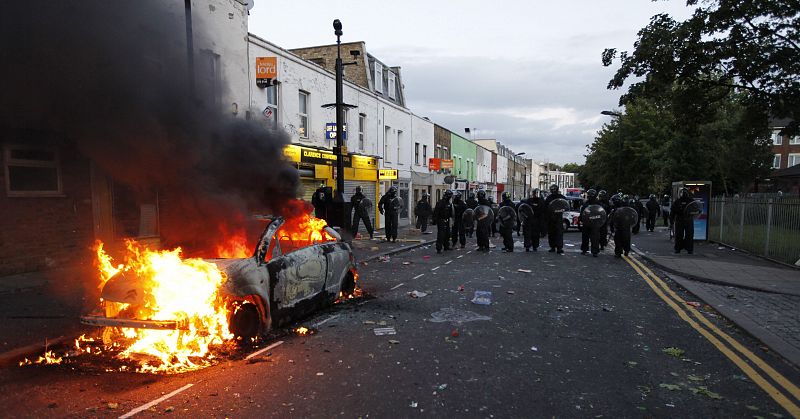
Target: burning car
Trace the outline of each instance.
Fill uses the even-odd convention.
[[[152,251],[138,247],[134,242],[128,244],[129,256],[125,265],[114,266],[101,247],[98,251],[99,264],[105,280],[101,287],[102,314],[81,316],[82,324],[105,327],[103,339],[111,341],[120,336],[134,341],[123,354],[147,354],[162,359],[160,364],[189,366],[175,369],[180,371],[190,369],[196,359],[206,357],[211,345],[235,338],[247,342],[273,328],[307,315],[314,310],[355,292],[358,275],[351,247],[325,221],[304,214],[294,217],[266,217],[267,224],[250,257],[219,259],[181,259],[179,248],[172,251]]]

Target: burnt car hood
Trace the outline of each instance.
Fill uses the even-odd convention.
[[[144,282],[139,276],[132,272],[120,272],[108,280],[104,286],[101,295],[102,299],[107,301],[137,305],[144,303]],[[241,283],[241,279],[247,277],[251,278],[259,277],[258,272],[266,271],[260,268],[253,257],[248,258],[228,259],[205,259],[206,262],[214,263],[217,267],[227,275],[227,279],[221,287],[222,294],[238,295],[235,284]]]

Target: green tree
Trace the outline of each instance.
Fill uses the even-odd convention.
[[[716,98],[723,101],[731,91],[748,92],[739,105],[756,114],[790,118],[800,122],[800,1],[796,0],[687,0],[687,6],[696,8],[693,14],[687,21],[679,22],[664,14],[656,15],[638,34],[638,39],[632,52],[607,49],[603,52],[603,64],[608,67],[618,60],[620,67],[607,86],[611,89],[621,88],[629,78],[637,78],[620,101],[621,105],[639,96],[656,96],[670,90],[675,82],[693,91],[724,88],[725,94]]]

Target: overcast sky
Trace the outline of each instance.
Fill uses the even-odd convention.
[[[401,2],[314,0],[256,0],[249,22],[249,31],[286,49],[335,43],[332,22],[336,17],[343,22],[343,42],[365,41],[368,51],[390,66],[401,66],[408,108],[463,136],[465,127],[477,128],[476,138],[494,138],[535,160],[559,163],[584,162],[587,144],[592,142],[597,131],[609,117],[600,115],[601,110],[616,109],[621,91],[608,91],[606,86],[615,69],[601,66],[601,52],[608,47],[631,51],[637,33],[657,13],[668,13],[681,21],[690,15],[684,1],[616,0],[583,0],[543,1],[405,0]]]

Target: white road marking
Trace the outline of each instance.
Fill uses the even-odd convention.
[[[312,324],[312,328],[317,328],[323,324],[340,316],[341,315],[337,314],[329,317],[328,318],[317,323],[313,325]]]
[[[404,285],[404,283],[400,283],[398,284],[390,289],[390,290],[394,290]]]
[[[425,275],[424,273],[422,274],[420,274],[412,278],[413,279],[415,280]]]
[[[190,383],[174,391],[159,398],[141,406],[136,408],[121,416],[119,416],[119,419],[125,419],[129,418],[158,404],[193,386],[194,385]]]
[[[446,262],[445,261],[445,265],[447,265],[453,262],[453,260],[450,260]]]
[[[435,271],[441,267],[442,266],[439,266],[432,268],[431,271]]]
[[[284,341],[278,341],[268,346],[249,355],[244,360],[248,360],[255,356],[267,351],[284,343]]]
[[[457,259],[463,258],[464,255],[460,255],[456,257],[458,258]]]

